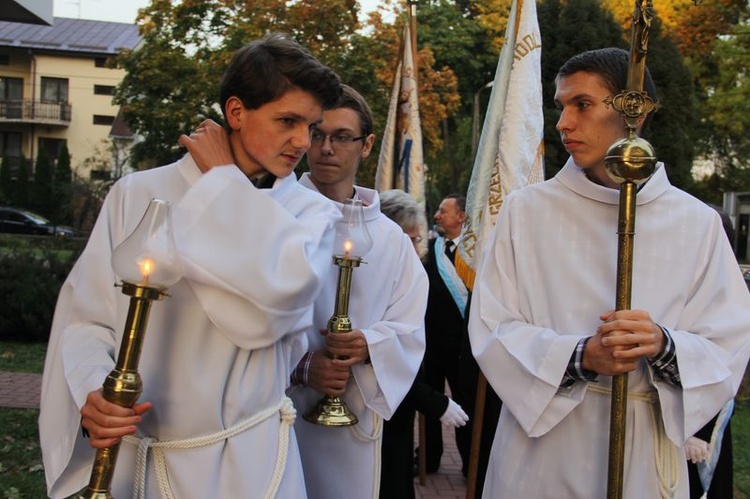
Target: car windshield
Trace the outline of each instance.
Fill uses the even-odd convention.
[[[28,217],[38,224],[50,224],[50,221],[43,217],[37,214],[27,211],[23,210],[23,213]]]

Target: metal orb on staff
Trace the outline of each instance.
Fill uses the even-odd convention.
[[[122,407],[133,407],[142,393],[142,380],[137,370],[152,302],[168,296],[167,289],[182,277],[182,266],[177,256],[172,232],[169,202],[152,198],[142,219],[132,234],[114,250],[112,258],[113,268],[122,281],[122,292],[131,298],[116,366],[109,374],[103,384],[103,398]],[[79,497],[83,498],[112,499],[110,491],[120,444],[97,450],[88,487]]]
[[[352,331],[351,321],[348,315],[349,302],[353,269],[364,263],[362,257],[372,248],[372,240],[365,225],[362,200],[346,199],[342,211],[343,217],[336,225],[336,233],[334,247],[333,264],[338,265],[338,279],[334,313],[327,323],[327,334],[338,334]],[[307,413],[303,416],[305,420],[320,425],[333,427],[342,426],[351,426],[357,424],[358,418],[347,406],[340,396],[333,397],[326,395]]]

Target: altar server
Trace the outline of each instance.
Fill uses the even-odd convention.
[[[610,48],[582,53],[566,62],[556,76],[555,102],[560,112],[557,128],[570,159],[554,178],[509,194],[502,207],[493,239],[488,242],[473,295],[469,327],[472,350],[484,374],[503,402],[484,488],[484,497],[582,498],[595,499],[606,497],[611,384],[613,374],[629,374],[622,496],[627,499],[688,497],[688,477],[683,448],[685,441],[714,416],[737,392],[750,354],[750,297],[718,216],[711,207],[669,184],[666,165],[658,163],[654,175],[638,190],[634,245],[631,310],[612,311],[616,301],[619,185],[606,174],[604,159],[610,145],[627,134],[624,120],[607,99],[625,90],[630,56],[625,50]],[[654,84],[647,72],[643,88],[656,100]]]
[[[312,303],[329,271],[336,211],[329,201],[298,184],[292,170],[310,145],[310,132],[323,118],[323,109],[335,103],[341,93],[338,77],[285,34],[271,34],[236,51],[221,82],[220,95],[227,129],[206,121],[194,133],[179,140],[190,152],[174,164],[126,176],[110,190],[85,250],[61,289],[51,334],[42,387],[40,434],[49,495],[54,498],[70,496],[87,484],[96,449],[122,441],[112,486],[113,496],[204,498],[305,497],[303,474],[293,431],[294,409],[285,395],[291,369],[304,351],[304,331],[311,325]],[[142,398],[131,410],[104,401],[100,387],[115,361],[130,300],[112,285],[118,280],[110,262],[113,250],[134,230],[151,197],[173,202],[173,220],[177,250],[185,268],[184,278],[168,289],[171,296],[153,305],[139,367],[143,382]],[[163,464],[163,474],[154,470]]]
[[[295,424],[299,441],[308,496],[318,499],[378,498],[383,420],[390,418],[410,388],[420,365],[425,347],[423,320],[427,296],[427,277],[410,240],[397,225],[381,213],[377,191],[354,185],[358,164],[369,154],[375,138],[372,132],[372,114],[364,99],[353,89],[344,85],[344,94],[336,107],[325,111],[323,121],[312,134],[312,145],[307,155],[310,171],[300,179],[300,183],[331,198],[339,208],[348,197],[363,201],[365,222],[373,242],[372,248],[364,257],[365,263],[353,270],[349,313],[354,330],[348,333],[321,334],[334,311],[338,273],[337,266],[330,264],[326,285],[315,301],[314,326],[308,332],[310,349],[294,374],[290,394],[300,412],[307,412],[326,394],[342,397],[359,421],[357,425],[346,427],[325,427],[299,418]],[[333,360],[333,356],[348,360]]]

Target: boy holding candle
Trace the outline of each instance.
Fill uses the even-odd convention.
[[[69,496],[87,484],[96,448],[109,447],[123,438],[112,487],[114,497],[128,497],[139,486],[143,495],[185,497],[305,497],[303,477],[293,430],[294,411],[284,393],[291,369],[304,350],[304,330],[310,326],[312,302],[329,270],[336,209],[325,199],[298,185],[292,171],[310,145],[310,132],[322,119],[324,109],[336,103],[341,91],[338,77],[288,36],[272,34],[243,46],[233,57],[221,83],[221,103],[228,130],[206,121],[190,136],[179,140],[190,152],[175,164],[126,176],[110,191],[87,246],[61,290],[52,330],[44,374],[40,421],[40,433],[49,494],[52,498]],[[109,261],[114,248],[130,234],[153,196],[172,202],[176,246],[185,268],[184,278],[168,289],[171,297],[153,306],[139,368],[143,381],[142,401],[124,409],[103,399],[100,386],[113,365],[129,301],[112,284],[118,280]]]
[[[289,394],[301,414],[311,410],[324,394],[341,397],[359,421],[356,425],[345,427],[326,427],[298,418],[295,424],[301,452],[308,495],[312,498],[378,498],[380,455],[383,421],[390,418],[412,385],[423,356],[425,343],[423,321],[427,295],[427,277],[410,240],[399,227],[380,213],[378,192],[355,185],[356,172],[361,160],[369,155],[375,138],[372,132],[372,114],[363,97],[352,88],[344,85],[343,95],[334,108],[325,111],[323,121],[312,133],[312,145],[307,155],[310,172],[302,176],[300,183],[328,197],[340,208],[347,198],[360,199],[364,205],[365,224],[373,241],[372,249],[364,255],[365,263],[353,270],[349,311],[354,330],[348,333],[321,334],[333,312],[338,272],[336,266],[330,264],[326,285],[315,300],[313,328],[308,330],[309,350],[293,375]]]

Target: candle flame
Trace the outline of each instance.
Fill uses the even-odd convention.
[[[150,275],[153,271],[154,267],[154,262],[147,258],[145,258],[137,263],[140,268],[142,276],[142,285],[148,285]]]
[[[344,249],[346,253],[348,253],[352,250],[353,246],[353,245],[352,241],[348,240],[347,239],[344,243]]]

